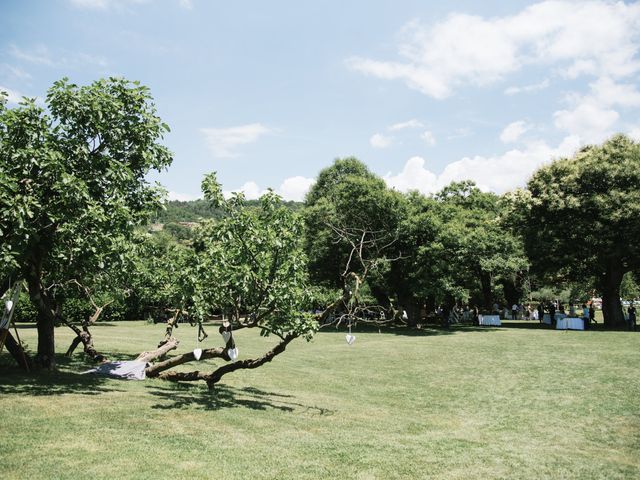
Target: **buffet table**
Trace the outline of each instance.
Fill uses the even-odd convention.
[[[479,315],[478,317],[479,321],[479,325],[490,326],[501,326],[501,323],[499,315]]]
[[[566,317],[568,318],[557,319],[556,329],[563,330],[569,330],[567,329],[576,330],[584,330],[584,322],[582,318],[572,318]]]

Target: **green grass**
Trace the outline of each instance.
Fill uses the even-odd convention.
[[[178,385],[156,380],[129,382],[78,375],[85,367],[79,355],[62,365],[59,374],[27,376],[14,370],[5,351],[0,357],[0,478],[54,479],[184,478],[201,479],[378,479],[411,478],[477,479],[640,478],[640,377],[638,373],[640,334],[621,332],[563,332],[539,328],[461,328],[446,333],[435,330],[381,333],[356,331],[357,341],[351,348],[344,342],[344,332],[322,332],[310,343],[297,341],[271,363],[259,369],[230,374],[212,394],[201,384]],[[115,358],[128,358],[153,346],[162,335],[163,326],[129,322],[94,327],[97,347]],[[241,357],[258,354],[272,342],[243,331],[236,333]],[[180,352],[194,347],[194,329],[181,325],[176,334],[183,339]],[[60,352],[66,348],[71,336],[61,329],[57,330]],[[23,328],[20,335],[35,347],[35,329]],[[214,334],[204,345],[217,345],[220,339]]]

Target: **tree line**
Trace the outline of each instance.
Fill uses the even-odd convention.
[[[0,97],[0,279],[5,296],[17,283],[26,286],[20,314],[37,322],[38,337],[36,357],[28,361],[49,368],[55,368],[54,327],[63,325],[77,332],[76,344],[93,358],[102,359],[94,345],[89,326],[99,318],[167,318],[167,334],[159,343],[174,348],[172,330],[181,317],[197,325],[217,314],[224,314],[234,329],[249,328],[280,339],[278,344],[261,358],[229,363],[224,370],[191,376],[164,370],[195,359],[186,355],[148,373],[176,380],[204,380],[213,385],[226,373],[238,368],[255,368],[279,353],[296,337],[309,337],[323,325],[358,318],[371,321],[416,324],[439,305],[470,304],[488,311],[494,302],[517,303],[537,293],[569,289],[577,301],[601,293],[605,325],[616,328],[625,324],[619,297],[621,285],[633,292],[640,267],[640,144],[620,134],[600,145],[584,147],[571,158],[554,160],[537,170],[524,188],[501,195],[482,191],[472,181],[454,182],[433,195],[395,192],[356,158],[343,158],[321,171],[303,204],[288,204],[270,191],[257,201],[247,201],[241,193],[225,199],[214,174],[205,176],[202,186],[204,199],[182,204],[164,202],[161,188],[146,181],[148,171],[167,169],[173,158],[161,142],[169,127],[158,117],[149,90],[136,82],[111,77],[81,87],[64,79],[55,83],[46,96],[46,108],[27,98],[14,108],[8,108],[5,95]],[[210,349],[204,356],[232,361],[233,337],[228,337],[224,349]],[[171,226],[185,220],[199,225],[151,233],[146,225],[159,221]],[[6,345],[13,354],[20,349],[16,340],[9,334]]]

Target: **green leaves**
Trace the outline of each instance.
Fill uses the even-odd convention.
[[[160,193],[146,182],[145,175],[152,169],[166,168],[171,162],[171,153],[157,142],[167,128],[156,115],[148,89],[125,79],[103,79],[86,86],[77,86],[64,77],[53,84],[46,97],[48,112],[27,99],[14,109],[0,108],[0,229],[2,236],[0,256],[11,260],[2,267],[2,271],[24,270],[35,257],[44,266],[42,271],[47,283],[60,283],[71,277],[79,279],[90,275],[107,256],[118,254],[112,250],[117,238],[130,236],[135,225],[143,221],[160,206]]]
[[[281,199],[271,191],[264,194],[260,199],[258,208],[250,208],[245,204],[243,195],[236,195],[225,201],[214,174],[208,174],[203,182],[205,197],[227,213],[221,220],[204,222],[196,234],[194,244],[197,254],[194,297],[198,314],[203,317],[219,310],[241,323],[260,328],[263,336],[271,333],[281,336],[289,334],[307,335],[314,331],[315,323],[302,311],[310,306],[305,266],[306,260],[302,247],[302,222],[299,216],[283,205]]]

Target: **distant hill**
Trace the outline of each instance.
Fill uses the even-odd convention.
[[[179,201],[175,200],[167,202],[165,210],[160,210],[154,218],[152,223],[163,224],[186,222],[197,222],[206,219],[222,217],[222,211],[211,207],[207,201],[203,199],[189,201]],[[303,202],[288,201],[283,203],[289,208],[296,211],[302,208],[304,204]],[[259,200],[247,200],[248,206],[259,206]]]

